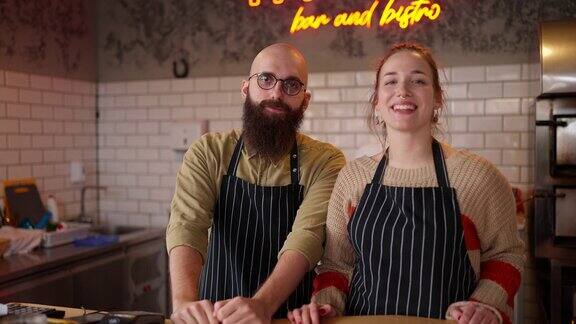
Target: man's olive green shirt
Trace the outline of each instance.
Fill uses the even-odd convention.
[[[177,246],[189,246],[197,250],[205,260],[208,241],[208,232],[212,224],[214,209],[219,194],[222,177],[226,174],[240,131],[236,130],[226,133],[210,133],[203,136],[190,147],[186,153],[177,176],[175,192],[172,202],[170,219],[167,229],[167,247],[168,251]],[[300,185],[304,186],[304,198],[298,210],[291,232],[286,239],[278,256],[287,250],[297,250],[309,260],[311,270],[322,256],[325,233],[325,223],[329,199],[339,171],[345,164],[345,159],[341,151],[329,144],[315,140],[298,132],[297,139],[299,154],[299,169]],[[249,155],[244,145],[235,177],[260,186],[285,186],[291,183],[289,154],[275,163],[256,154]]]

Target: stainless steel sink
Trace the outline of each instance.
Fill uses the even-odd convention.
[[[125,225],[102,225],[100,226],[91,228],[90,230],[92,233],[108,235],[119,235],[128,234],[140,231],[146,230],[145,227]]]

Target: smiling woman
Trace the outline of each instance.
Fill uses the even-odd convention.
[[[434,112],[440,109],[440,101],[435,93],[430,66],[416,52],[400,51],[386,60],[381,69],[379,77],[381,81],[377,90],[378,95],[374,106],[376,117],[385,124],[389,132],[409,132],[413,133],[421,131],[430,134],[433,121]]]
[[[437,130],[439,116],[443,109],[445,100],[443,91],[440,84],[438,67],[436,62],[428,50],[418,45],[402,43],[393,47],[380,61],[377,70],[377,75],[374,91],[370,100],[371,108],[368,115],[368,123],[372,130],[382,131],[385,137],[387,130],[385,117],[392,118],[389,109],[395,106],[385,107],[393,101],[397,104],[391,112],[413,116],[417,107],[413,98],[408,98],[408,92],[414,92],[422,104],[419,116],[430,117],[429,122],[423,121],[423,127],[429,126],[429,130]],[[395,92],[401,92],[399,96],[394,97]],[[389,121],[393,123],[392,128],[396,123],[391,118]],[[425,107],[427,103],[431,103],[431,107]],[[397,105],[400,103],[411,105]]]
[[[325,253],[317,272],[313,302],[291,312],[289,317],[294,323],[329,315],[406,315],[419,317],[456,319],[460,323],[510,323],[513,310],[513,299],[519,287],[524,260],[522,243],[516,235],[515,202],[509,184],[494,166],[484,159],[465,150],[458,150],[432,137],[444,102],[436,64],[428,50],[421,45],[402,43],[390,48],[378,66],[369,120],[373,127],[386,129],[386,145],[381,153],[371,157],[365,156],[351,162],[341,170],[332,193],[327,216]]]

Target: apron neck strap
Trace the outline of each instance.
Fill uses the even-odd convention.
[[[291,183],[294,187],[299,185],[299,166],[298,151],[297,140],[295,139],[290,155],[290,165]],[[243,139],[241,134],[236,144],[234,151],[228,167],[228,171],[227,174],[235,176],[240,159],[242,147],[243,147]]]
[[[241,134],[235,146],[235,148],[231,159],[229,163],[228,170],[227,174],[230,175],[235,176],[236,172],[239,162],[241,154],[241,150],[243,146],[243,139]]]
[[[386,150],[378,165],[373,177],[372,182],[373,183],[382,183],[383,179],[384,172],[387,166],[388,162],[388,150]]]
[[[448,188],[450,187],[445,163],[443,154],[441,146],[437,140],[433,138],[432,146],[434,163],[437,180],[439,187]],[[383,180],[383,176],[388,163],[388,152],[386,151],[383,156],[379,163],[372,179],[372,183],[381,183]]]
[[[450,187],[445,161],[442,149],[440,143],[435,139],[433,139],[432,147],[433,151],[433,155],[436,175],[438,184],[439,187],[448,188]]]

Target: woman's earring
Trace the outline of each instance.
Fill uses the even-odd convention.
[[[439,119],[439,108],[435,108],[433,112],[433,116],[432,121],[435,123],[437,123]]]
[[[383,122],[383,120],[379,111],[377,109],[374,113],[376,124],[377,125],[381,125]]]

